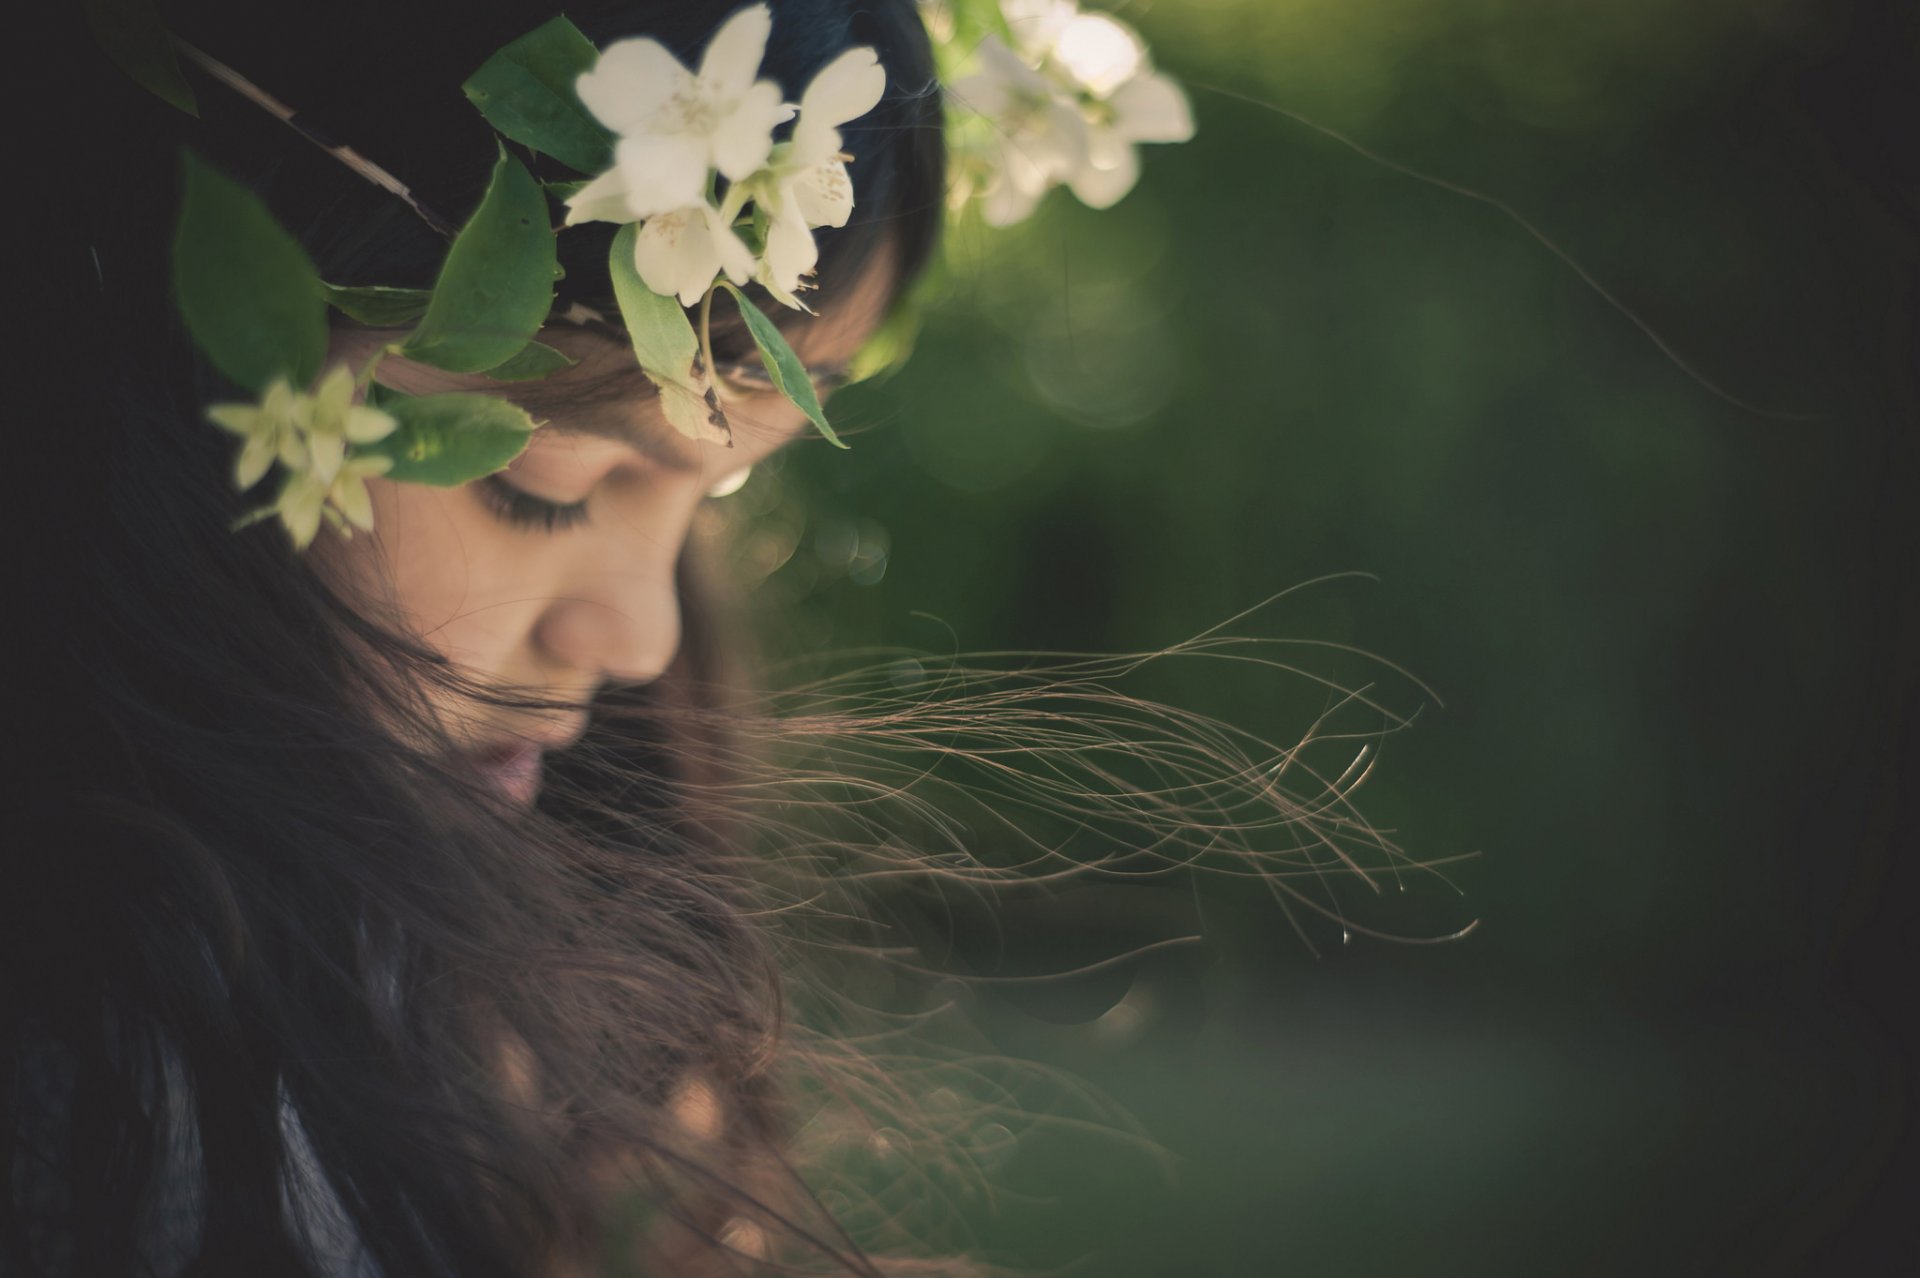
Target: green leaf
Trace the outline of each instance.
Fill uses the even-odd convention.
[[[191,152],[183,152],[183,198],[171,254],[176,300],[191,336],[223,376],[258,393],[282,375],[299,388],[308,385],[319,373],[327,345],[326,305],[317,273],[301,246],[282,228],[254,194],[208,166]]]
[[[109,59],[137,83],[190,116],[198,116],[196,96],[179,67],[172,38],[150,0],[84,0],[85,18],[97,43]]]
[[[416,397],[383,388],[369,400],[394,417],[399,424],[392,433],[374,444],[357,446],[356,453],[384,454],[394,460],[385,478],[440,487],[453,487],[505,468],[527,446],[536,425],[524,409],[490,394],[450,393]]]
[[[633,262],[637,225],[627,223],[615,234],[608,264],[616,298],[637,359],[644,373],[659,389],[664,415],[675,428],[690,438],[731,445],[731,430],[707,372],[701,365],[699,344],[685,310],[675,298],[655,294],[644,285]]]
[[[323,283],[322,287],[328,303],[351,318],[374,327],[401,327],[414,323],[424,315],[433,295],[431,290],[380,286],[340,286]]]
[[[599,52],[566,17],[557,17],[494,53],[462,86],[467,96],[499,133],[585,173],[598,175],[612,165],[612,136],[580,102],[573,86],[578,77],[596,64]]]
[[[802,410],[829,443],[844,450],[848,446],[831,428],[820,404],[810,375],[772,320],[764,314],[734,285],[727,282],[724,286],[735,299],[776,389]]]
[[[520,381],[539,380],[578,363],[556,349],[538,342],[530,342],[523,350],[505,362],[485,372],[487,377],[501,381]]]
[[[405,343],[405,357],[453,372],[482,372],[511,358],[533,338],[551,310],[556,264],[556,242],[543,194],[524,166],[501,149],[485,196],[449,250],[420,326]]]
[[[564,181],[544,181],[542,184],[547,193],[555,199],[564,202],[570,199],[591,183],[592,179],[581,179]]]

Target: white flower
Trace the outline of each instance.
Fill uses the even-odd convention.
[[[1114,204],[1132,188],[1138,178],[1137,143],[1187,141],[1195,130],[1185,95],[1171,79],[1153,70],[1144,45],[1130,27],[1103,13],[1080,13],[1072,0],[1004,0],[1003,8],[1016,48],[990,36],[979,46],[980,68],[953,85],[954,98],[989,121],[993,133],[973,149],[975,162],[986,169],[982,212],[991,225],[1004,225],[1024,218],[1052,185],[1067,184],[1084,203],[1100,209]]]
[[[569,200],[568,224],[596,220],[627,222],[684,209],[705,200],[713,170],[733,181],[745,180],[765,165],[772,147],[772,129],[792,115],[775,81],[756,78],[772,23],[768,6],[756,3],[735,14],[712,36],[697,73],[690,72],[662,45],[648,37],[619,41],[603,51],[593,69],[579,76],[575,88],[583,104],[617,136],[614,167],[585,186]]]
[[[1040,50],[1044,56],[1051,56],[1071,82],[1096,97],[1104,98],[1139,72],[1145,61],[1145,46],[1131,28],[1104,13],[1072,13],[1072,4],[1055,6],[1068,11],[1065,20],[1049,28],[1047,43]]]
[[[256,514],[278,516],[299,550],[311,543],[324,512],[341,528],[349,524],[372,530],[372,508],[363,478],[385,472],[392,463],[385,455],[348,454],[350,445],[377,443],[398,428],[390,414],[354,401],[356,379],[347,365],[335,365],[312,393],[295,391],[284,378],[273,382],[257,404],[219,404],[208,408],[209,419],[246,440],[235,468],[235,484],[243,491],[257,483],[277,459],[287,474],[275,503]]]
[[[1144,47],[1131,29],[1103,14],[1080,14],[1060,31],[1053,52],[1054,59],[1087,93],[1081,109],[1089,130],[1086,161],[1067,178],[1075,195],[1092,208],[1107,208],[1124,196],[1138,179],[1137,142],[1180,143],[1193,137],[1194,127],[1186,96],[1171,79],[1151,69]]]
[[[635,268],[650,291],[695,306],[721,274],[738,286],[757,280],[784,305],[806,309],[793,295],[818,262],[813,228],[845,226],[855,203],[838,127],[871,111],[885,91],[886,77],[873,48],[847,49],[814,76],[796,106],[782,103],[775,82],[755,79],[772,22],[766,5],[753,5],[730,18],[713,37],[694,76],[654,40],[629,40],[610,46],[576,83],[581,100],[617,135],[614,167],[586,184],[568,200],[567,224],[598,220],[641,223],[635,242]],[[734,228],[751,204],[764,235],[758,259]],[[790,139],[775,147],[771,133],[799,111]],[[727,192],[716,208],[714,176],[727,178]]]
[[[861,46],[844,52],[816,74],[803,94],[791,140],[774,150],[769,171],[758,184],[755,200],[769,217],[764,258],[758,276],[773,295],[790,306],[800,305],[791,295],[819,260],[812,228],[845,226],[855,204],[839,127],[872,111],[885,91],[886,76],[873,49]]]
[[[756,267],[753,253],[732,229],[730,216],[702,202],[649,217],[637,233],[634,251],[635,267],[645,285],[656,294],[678,297],[684,307],[696,305],[722,271],[735,283],[743,285],[753,277]]]
[[[374,527],[371,498],[364,479],[384,474],[393,464],[392,458],[381,454],[347,456],[333,473],[323,476],[315,472],[290,472],[271,513],[278,516],[298,549],[304,550],[316,536],[323,513],[341,531],[348,532],[347,524],[370,532]]]
[[[306,452],[300,431],[296,392],[284,377],[273,382],[257,404],[234,403],[211,405],[207,411],[208,419],[245,440],[236,463],[234,475],[236,487],[244,492],[258,483],[276,459],[289,467],[305,465]]]
[[[1079,13],[1077,0],[1000,0],[1000,9],[1015,48],[1030,59],[1032,65],[1038,65],[1053,49],[1060,33]]]
[[[298,397],[296,410],[308,455],[303,468],[328,479],[342,466],[349,444],[367,444],[383,439],[397,427],[397,421],[384,411],[354,402],[355,379],[350,369],[342,363],[328,372],[312,395]]]
[[[569,198],[567,224],[589,221],[642,222],[635,246],[635,267],[649,289],[695,306],[720,273],[739,285],[756,279],[787,306],[802,307],[792,295],[819,258],[812,228],[847,224],[854,198],[838,127],[869,112],[884,94],[886,77],[872,48],[848,49],[817,73],[804,91],[792,137],[775,148],[771,130],[794,114],[772,81],[754,81],[771,24],[767,8],[758,4],[735,15],[714,35],[695,77],[654,40],[630,40],[611,46],[577,83],[582,101],[617,135],[614,167]],[[732,228],[750,201],[758,207],[767,233],[759,260]],[[711,201],[711,178],[716,172],[730,181],[726,199],[716,208]]]
[[[981,157],[991,171],[983,195],[983,213],[990,224],[1002,227],[1025,218],[1045,192],[1089,164],[1089,134],[1077,100],[996,37],[989,35],[979,45],[980,68],[951,86],[955,98],[994,126]]]
[[[804,217],[790,212],[791,205],[783,201],[771,205],[775,212],[767,225],[766,246],[754,277],[771,296],[787,307],[812,313],[810,308],[795,295],[802,285],[803,277],[811,273],[818,261],[818,245]]]
[[[784,160],[782,180],[796,191],[805,216],[816,226],[844,226],[853,206],[851,187],[847,185],[839,126],[864,116],[878,104],[886,88],[886,75],[873,48],[863,46],[846,50],[815,75],[802,95],[799,111]]]

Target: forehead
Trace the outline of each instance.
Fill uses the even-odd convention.
[[[392,356],[381,365],[380,381],[412,395],[460,391],[494,394],[520,405],[549,432],[600,437],[626,444],[663,464],[687,470],[711,464],[702,456],[711,445],[696,445],[665,423],[656,391],[636,363],[629,345],[608,335],[617,330],[618,316],[607,316],[608,324],[554,323],[542,329],[538,339],[576,361],[573,366],[539,381],[505,384],[478,374],[453,374]],[[804,317],[775,306],[787,339],[818,383],[833,384],[882,320],[893,293],[893,268],[880,262],[837,298],[824,290],[807,295],[820,314]],[[750,384],[724,401],[736,440],[756,454],[772,450],[797,434],[805,419],[775,391]],[[333,355],[357,364],[400,335],[383,330],[340,329],[333,336]],[[713,325],[716,335],[741,327],[731,297],[715,299]],[[743,366],[750,374],[760,370],[756,355]]]

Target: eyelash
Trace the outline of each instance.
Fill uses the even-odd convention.
[[[587,519],[586,501],[564,504],[551,502],[526,493],[496,474],[486,476],[476,482],[475,489],[494,515],[512,526],[553,533],[576,526]]]

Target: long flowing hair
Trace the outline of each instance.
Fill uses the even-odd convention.
[[[845,973],[862,962],[924,977],[861,904],[912,880],[960,897],[1103,870],[1124,875],[1202,864],[1270,876],[1284,899],[1310,900],[1286,880],[1400,858],[1344,801],[1353,775],[1321,771],[1308,741],[1284,750],[1117,692],[1129,665],[1075,660],[1017,674],[952,665],[911,690],[887,673],[803,685],[772,704],[743,700],[700,563],[682,564],[687,639],[664,679],[600,697],[585,740],[559,758],[537,811],[508,809],[447,758],[433,704],[448,695],[500,701],[422,643],[359,613],[266,527],[236,535],[227,443],[201,416],[222,389],[187,344],[168,297],[166,246],[181,142],[260,190],[333,282],[427,286],[445,243],[409,210],[238,98],[203,92],[198,121],[171,115],[97,58],[80,58],[61,103],[90,141],[60,192],[48,322],[64,421],[41,439],[44,510],[27,554],[23,722],[33,725],[0,917],[1,1266],[21,1273],[351,1273],[359,1255],[385,1274],[698,1273],[754,1259],[863,1274],[947,1265],[893,1208],[823,1191],[848,1147],[873,1160],[918,1150],[903,1174],[930,1189],[985,1162],[976,1146],[942,1162],[943,1112],[1003,1127],[1019,1110],[1008,1087],[966,1063],[977,1094],[943,1108],[925,1058],[892,1055],[904,1020],[876,1014]],[[489,52],[551,15],[530,7],[338,4],[282,27],[250,5],[201,3],[166,15],[181,35],[298,107],[308,128],[351,143],[440,210],[477,201],[491,143],[457,85]],[[823,237],[822,278],[851,279],[884,254],[904,288],[930,254],[943,211],[942,117],[925,34],[911,0],[777,0],[767,69],[791,94],[844,47],[874,45],[889,73],[887,99],[849,138],[859,198],[854,222]],[[678,1],[569,7],[594,42],[648,33],[690,59],[734,5]],[[565,292],[588,305],[604,296],[605,229],[568,231]],[[1272,662],[1207,635],[1169,655]],[[1097,833],[1125,855],[1085,851]]]
[[[411,211],[239,96],[203,89],[198,121],[170,113],[95,57],[58,100],[91,139],[62,207],[79,210],[86,250],[55,301],[89,335],[63,361],[72,419],[41,465],[86,484],[57,510],[33,596],[58,681],[30,830],[6,900],[4,1008],[10,1192],[0,1198],[8,1258],[22,1272],[133,1273],[137,1260],[213,1274],[329,1272],[328,1250],[360,1245],[386,1273],[528,1274],[583,1261],[599,1249],[610,1183],[631,1181],[690,1235],[715,1232],[705,1201],[759,1202],[736,1145],[769,1140],[776,1124],[762,1084],[781,1016],[777,970],[714,843],[677,824],[672,739],[587,742],[580,753],[622,763],[590,814],[507,812],[435,749],[434,693],[489,697],[424,645],[359,615],[266,529],[236,536],[225,446],[200,418],[222,389],[194,356],[172,311],[165,262],[181,144],[258,189],[334,282],[429,286],[445,241]],[[492,144],[458,86],[488,53],[552,15],[534,6],[334,5],[283,24],[251,5],[202,3],[166,12],[177,34],[298,108],[305,130],[350,141],[436,208],[461,212],[476,202]],[[823,241],[822,276],[853,279],[884,247],[905,283],[929,251],[942,213],[940,106],[923,28],[911,4],[779,3],[766,69],[792,96],[841,49],[873,45],[890,75],[888,99],[855,131],[860,215]],[[581,4],[569,13],[596,43],[648,33],[691,61],[732,3]],[[606,230],[585,227],[567,236],[567,294],[588,303],[605,293]],[[695,608],[680,664],[642,703],[685,702],[717,651]],[[724,1098],[727,1121],[693,1123],[702,1152],[688,1153],[687,1086]]]

